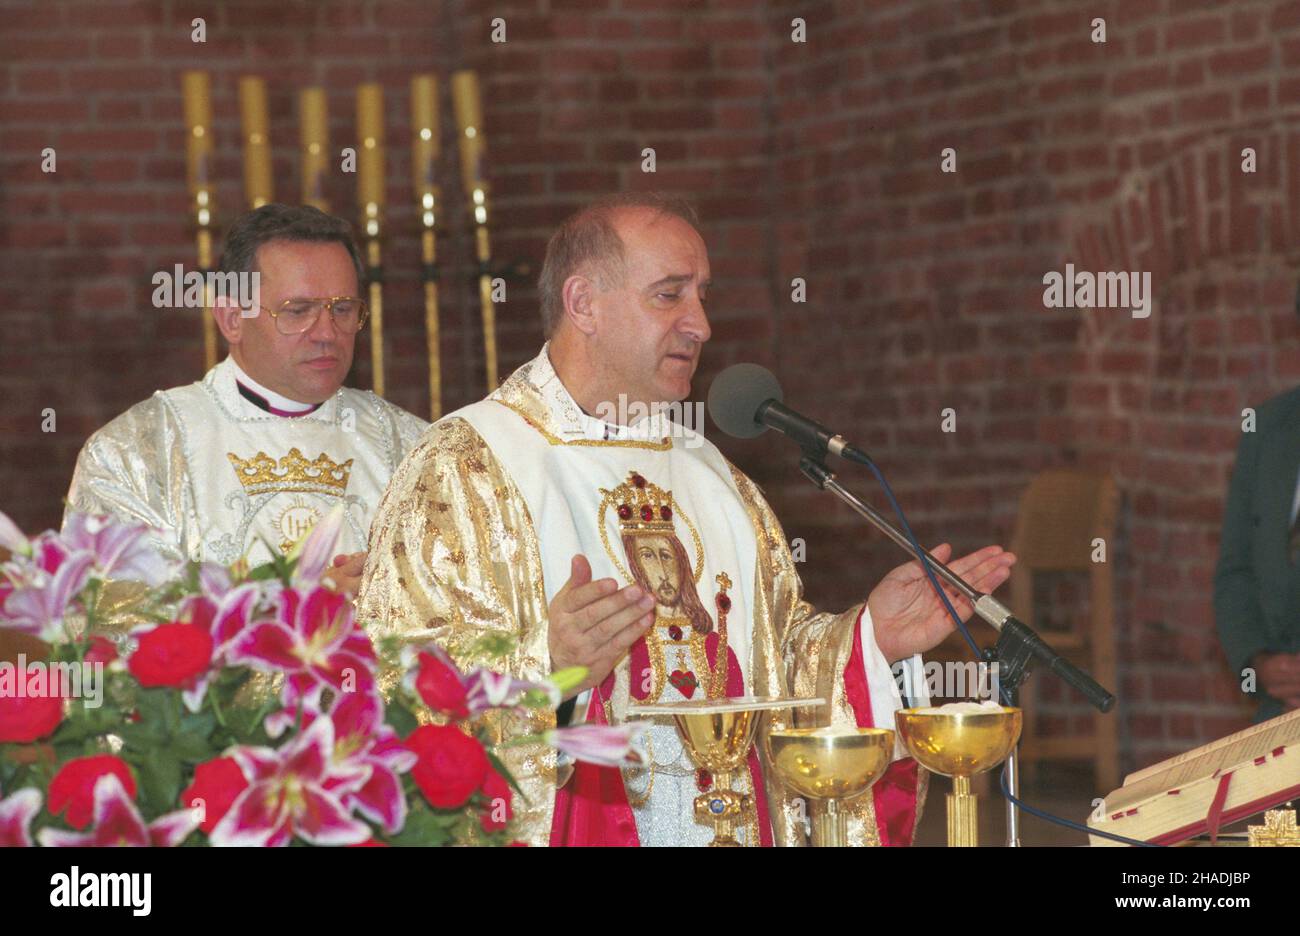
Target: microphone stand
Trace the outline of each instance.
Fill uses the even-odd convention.
[[[907,552],[914,555],[969,601],[978,615],[1000,633],[996,646],[983,651],[983,662],[997,663],[1000,689],[1008,705],[1017,706],[1020,685],[1027,676],[1030,659],[1037,659],[1051,671],[1081,692],[1094,707],[1105,714],[1113,707],[1116,698],[1087,674],[1063,658],[1026,625],[1014,617],[1010,610],[991,595],[980,593],[927,551],[921,556],[911,540],[878,512],[842,486],[823,462],[825,451],[806,447],[800,462],[800,471],[819,489],[831,492]],[[1019,809],[1012,799],[1007,799],[1007,846],[1019,847]],[[1019,799],[1018,750],[1013,749],[1006,762],[1007,792]],[[866,456],[846,449],[839,453],[874,468]]]

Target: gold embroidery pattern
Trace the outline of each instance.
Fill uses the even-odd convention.
[[[658,442],[639,440],[621,440],[613,439],[605,440],[587,439],[565,440],[554,435],[518,406],[501,399],[494,399],[498,403],[513,411],[544,438],[551,446],[616,447],[642,449],[654,451],[667,451],[672,449],[672,440],[667,436]]]
[[[687,514],[679,509],[671,492],[645,480],[638,472],[632,471],[627,481],[612,490],[599,489],[603,496],[598,513],[598,529],[604,549],[624,579],[632,583],[633,577],[610,544],[605,513],[613,507],[617,516],[619,506],[627,506],[633,513],[627,518],[619,517],[619,527],[629,532],[664,532],[670,535],[674,533],[672,518],[680,516],[691,536],[695,551],[695,559],[692,572],[695,583],[699,583],[703,573],[704,551],[699,533]],[[638,512],[643,506],[651,509],[652,520],[643,520]],[[666,507],[669,511],[668,519],[664,520],[662,511]],[[642,485],[636,484],[634,479],[641,479]]]
[[[687,618],[669,618],[657,622],[645,637],[651,670],[651,684],[645,698],[654,701],[660,700],[668,682],[668,653],[670,649],[678,651],[677,669],[697,674],[697,685],[704,690],[706,699],[716,699],[724,697],[727,658],[724,634],[719,634],[718,654],[712,668],[707,661],[706,635],[694,630]],[[665,632],[673,626],[680,627],[684,636],[680,639],[674,639],[659,632],[662,627]]]
[[[283,537],[279,545],[282,553],[287,554],[292,548],[320,519],[320,513],[300,497],[297,497],[275,517],[274,524]]]
[[[247,460],[233,453],[226,453],[242,486],[249,495],[271,492],[297,491],[341,494],[346,491],[353,459],[339,464],[323,452],[314,460],[307,460],[296,446],[277,461],[261,451]]]

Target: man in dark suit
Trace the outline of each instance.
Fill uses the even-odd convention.
[[[1252,689],[1248,667],[1254,671],[1253,696],[1259,701],[1256,722],[1300,707],[1300,517],[1300,391],[1299,387],[1259,406],[1254,431],[1243,432],[1227,499],[1214,596],[1217,629],[1230,665],[1249,694]]]

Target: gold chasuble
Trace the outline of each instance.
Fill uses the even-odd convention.
[[[893,712],[902,704],[888,663],[879,652],[865,604],[840,614],[818,613],[800,597],[802,589],[782,528],[755,485],[700,435],[655,413],[628,427],[611,425],[583,413],[557,377],[545,348],[490,396],[439,420],[399,467],[375,517],[357,616],[375,640],[395,636],[412,644],[439,643],[463,666],[479,664],[533,678],[550,672],[546,609],[568,579],[573,555],[585,554],[595,577],[639,584],[656,599],[655,624],[602,684],[577,699],[576,718],[619,724],[632,703],[743,696],[792,695],[830,699],[821,724],[893,726]],[[671,725],[656,722],[647,732],[649,764],[633,770],[557,764],[555,752],[521,747],[500,751],[527,798],[514,804],[521,837],[531,844],[707,844],[713,829],[694,820],[692,801],[713,779],[694,767]],[[876,790],[852,802],[848,839],[855,844],[910,844],[926,775],[900,750]],[[803,807],[761,769],[752,751],[749,771],[737,772],[732,789],[755,796],[759,814],[735,831],[742,844],[806,845]],[[554,727],[555,713],[531,711],[508,715],[493,726],[501,740]],[[507,661],[484,655],[483,636],[506,636],[513,648]]]

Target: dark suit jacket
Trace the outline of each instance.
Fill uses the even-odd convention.
[[[1215,579],[1214,600],[1217,630],[1236,678],[1260,651],[1295,652],[1300,649],[1300,566],[1292,567],[1288,555],[1292,508],[1300,465],[1300,387],[1266,402],[1257,409],[1256,431],[1243,433],[1228,494]],[[1261,686],[1254,697],[1260,702],[1256,722],[1282,714],[1282,703],[1264,693]]]

